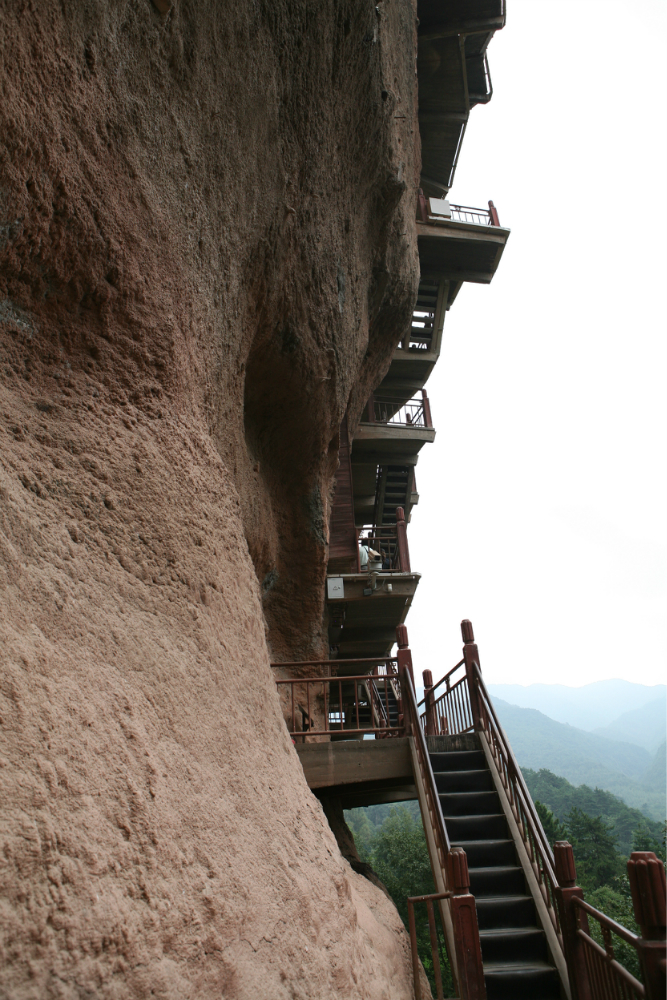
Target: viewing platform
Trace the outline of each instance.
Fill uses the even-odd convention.
[[[419,254],[422,277],[450,281],[449,300],[459,292],[455,286],[465,281],[488,284],[492,281],[511,231],[501,226],[494,204],[490,201],[488,210],[450,204],[446,199],[428,198],[422,197],[420,201],[420,212],[417,224]]]

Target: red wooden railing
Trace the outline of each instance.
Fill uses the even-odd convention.
[[[465,619],[461,624],[464,643],[463,658],[434,686],[431,671],[424,671],[424,710],[420,718],[420,727],[426,735],[452,735],[476,731],[484,734],[499,779],[503,787],[556,936],[555,940],[566,962],[574,1000],[630,1000],[645,997],[649,1000],[665,999],[665,868],[652,854],[635,852],[627,864],[637,921],[643,929],[641,939],[585,902],[582,890],[575,886],[574,862],[569,844],[558,844],[555,858],[542,826],[521,771],[498,719],[482,677],[472,624]],[[610,933],[614,933],[637,948],[645,984],[640,983],[614,959]],[[590,915],[599,922],[604,948],[590,937],[588,922]]]
[[[633,852],[627,864],[635,918],[641,929],[641,936],[635,934],[586,902],[581,888],[576,885],[576,871],[571,844],[557,841],[554,848],[555,865],[559,883],[556,893],[563,931],[564,948],[574,1000],[664,1000],[666,987],[665,972],[665,866],[653,852]],[[637,951],[643,982],[638,980],[615,959],[612,934],[624,941]],[[602,944],[591,936],[590,919],[597,923]]]
[[[396,657],[378,660],[378,658],[355,660],[307,661],[288,663],[272,663],[273,667],[302,675],[275,679],[283,706],[287,710],[289,734],[306,742],[311,737],[329,736],[344,733],[346,737],[373,735],[377,738],[404,735],[401,686]],[[397,706],[397,723],[392,726],[388,711],[392,698]],[[353,668],[357,669],[355,674],[339,673]],[[318,670],[320,676],[312,676],[314,670]]]
[[[455,942],[447,942],[452,967],[462,1000],[485,1000],[486,994],[475,900],[469,891],[469,879],[466,853],[463,849],[451,847],[421,722],[415,693],[411,653],[409,648],[406,625],[399,625],[396,630],[398,649],[397,656],[399,671],[401,675],[406,729],[406,733],[413,736],[418,765],[426,799],[426,807],[435,842],[439,865],[448,889],[443,899],[451,894],[451,915]],[[416,931],[410,927],[413,957],[416,952]],[[420,1000],[419,976],[415,974],[415,996]]]

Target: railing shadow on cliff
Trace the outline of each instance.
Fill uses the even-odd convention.
[[[423,673],[425,695],[419,705],[425,707],[420,717],[420,728],[426,736],[449,735],[477,732],[484,738],[499,781],[505,792],[513,818],[538,886],[551,927],[551,950],[558,949],[568,974],[573,1000],[632,1000],[645,997],[649,1000],[665,999],[665,867],[651,852],[634,852],[627,864],[637,922],[642,928],[642,937],[633,934],[584,901],[582,890],[575,886],[574,861],[570,844],[558,843],[554,856],[520,769],[499,721],[482,677],[478,651],[471,622],[465,619],[461,624],[464,657],[434,686],[430,670]],[[645,982],[640,983],[614,959],[610,933],[616,934],[637,950]],[[588,917],[597,920],[605,945],[603,949],[589,934]],[[444,691],[435,696],[444,683]]]

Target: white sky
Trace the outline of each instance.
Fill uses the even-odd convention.
[[[602,0],[508,0],[508,26],[494,37],[488,52],[495,95],[489,105],[472,111],[451,197],[454,203],[484,207],[490,197],[512,233],[492,286],[464,285],[446,320],[441,358],[427,386],[437,433],[435,444],[423,448],[416,475],[420,498],[409,531],[412,567],[424,575],[407,621],[417,674],[429,666],[437,679],[457,661],[461,646],[459,620],[468,616],[475,626],[483,672],[489,682],[581,684],[616,677],[646,684],[665,682],[666,477],[665,304],[667,174],[665,128],[667,3]]]

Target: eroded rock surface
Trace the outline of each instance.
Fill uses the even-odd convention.
[[[281,716],[268,661],[321,654],[328,501],[337,460],[337,429],[348,404],[353,422],[409,320],[417,273],[413,218],[419,153],[415,114],[415,12],[411,2],[176,3],[163,14],[146,0],[49,4],[3,2],[0,23],[3,89],[0,104],[0,732],[1,834],[0,995],[12,998],[409,997],[411,988],[407,942],[393,905],[344,861],[318,803],[308,790]]]

